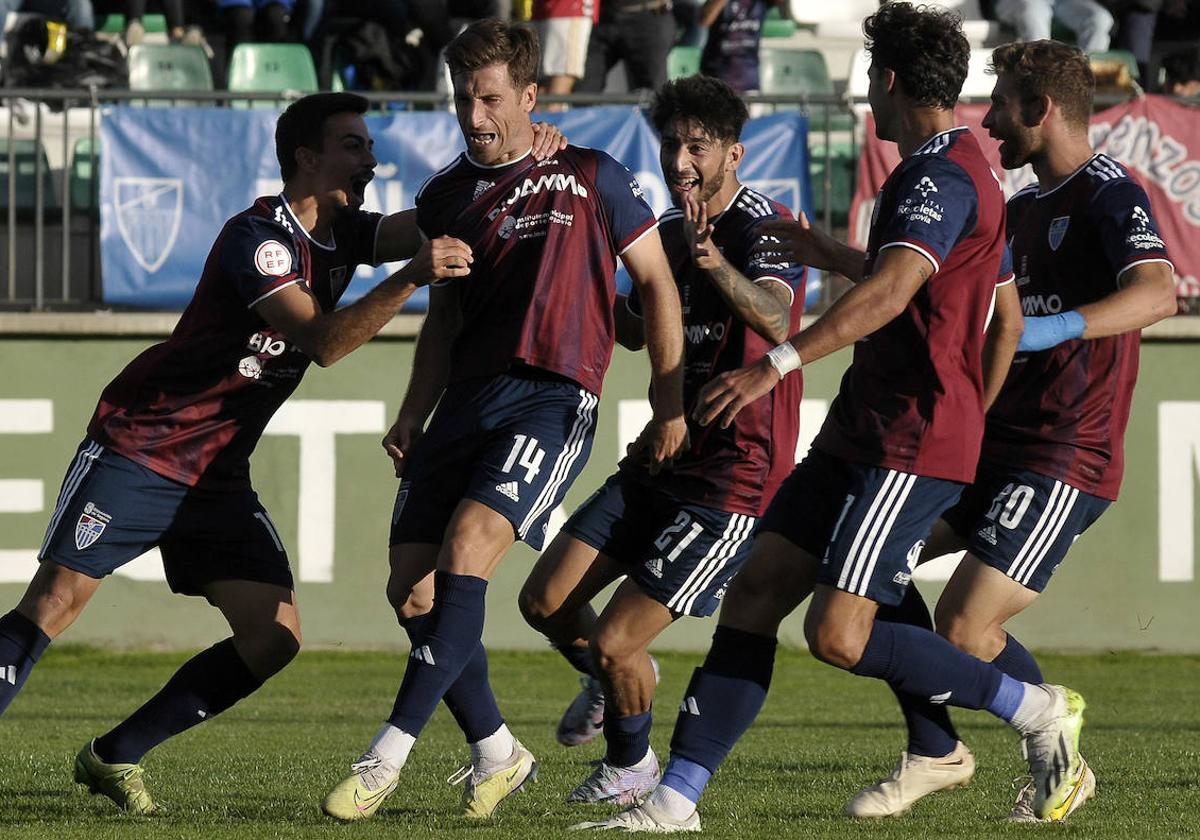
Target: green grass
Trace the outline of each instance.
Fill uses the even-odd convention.
[[[561,748],[553,741],[553,725],[576,689],[570,670],[551,653],[496,653],[490,659],[493,681],[512,730],[540,757],[540,782],[505,804],[496,820],[483,826],[454,817],[459,792],[443,782],[467,756],[450,716],[440,709],[413,753],[400,786],[374,820],[350,826],[331,823],[319,813],[316,804],[367,742],[388,710],[405,663],[401,654],[308,652],[244,704],[156,749],[146,760],[148,783],[162,811],[150,819],[129,818],[70,782],[72,756],[86,739],[104,731],[158,688],[186,656],[179,654],[117,654],[65,647],[51,650],[0,723],[0,838],[216,838],[559,837],[567,825],[606,811],[563,804],[568,789],[586,775],[599,747]],[[1196,804],[1200,784],[1200,658],[1127,654],[1040,657],[1047,674],[1082,691],[1089,701],[1083,745],[1099,779],[1098,796],[1062,827],[1012,826],[1001,820],[1011,806],[1022,765],[1014,735],[984,713],[960,712],[956,718],[980,765],[970,788],[930,798],[901,820],[859,824],[840,815],[843,804],[859,787],[888,772],[903,744],[897,714],[887,687],[818,664],[802,651],[781,654],[768,706],[711,785],[701,808],[706,837],[793,837],[881,838],[1028,837],[1032,830],[1079,838],[1131,837],[1143,840],[1200,835]],[[664,758],[677,703],[698,655],[665,654],[655,747]]]

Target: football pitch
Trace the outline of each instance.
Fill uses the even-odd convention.
[[[455,816],[460,791],[444,782],[469,755],[450,716],[441,708],[419,742],[396,790],[373,820],[353,825],[335,824],[319,813],[317,802],[340,779],[387,714],[404,665],[402,652],[307,652],[257,694],[229,712],[161,746],[146,759],[147,781],[161,811],[150,818],[131,818],[70,782],[72,757],[85,740],[106,730],[156,690],[187,655],[174,653],[110,653],[76,647],[52,648],[0,723],[0,839],[80,838],[211,838],[582,837],[565,831],[570,824],[609,812],[602,806],[567,806],[562,799],[588,772],[601,747],[562,748],[554,741],[553,726],[576,689],[573,671],[553,653],[493,653],[491,677],[510,726],[540,760],[539,782],[505,802],[494,821],[480,825]],[[1200,835],[1197,795],[1200,790],[1200,658],[1132,654],[1040,656],[1047,678],[1077,687],[1089,701],[1082,745],[1098,776],[1098,796],[1061,827],[1005,824],[1023,766],[1015,736],[984,713],[960,711],[955,717],[980,766],[968,789],[932,796],[903,819],[863,823],[841,816],[844,803],[859,787],[889,772],[903,744],[899,716],[886,685],[820,666],[803,651],[782,652],[768,702],[761,716],[709,787],[701,812],[705,837],[879,838],[1024,837],[1050,830],[1057,837],[1151,839]],[[664,760],[678,701],[700,654],[665,654],[653,743]]]

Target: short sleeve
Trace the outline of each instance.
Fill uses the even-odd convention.
[[[878,247],[879,252],[890,247],[909,247],[927,256],[937,272],[954,245],[974,229],[977,216],[978,197],[974,182],[961,167],[943,157],[922,155],[917,157],[918,162],[899,173],[899,180],[891,189],[895,210],[889,219],[881,220],[883,228]]]
[[[1139,263],[1155,261],[1170,262],[1166,246],[1159,232],[1148,197],[1142,187],[1134,181],[1124,179],[1107,184],[1095,194],[1091,210],[1098,229],[1107,260],[1116,278],[1127,269]]]
[[[219,261],[223,275],[233,283],[237,294],[249,309],[287,285],[305,281],[299,274],[299,264],[292,235],[280,224],[260,217],[246,216],[231,222],[221,239]]]
[[[1002,251],[1000,266],[996,281],[997,286],[1004,285],[1015,280],[1011,249],[1009,242],[1005,242]]]
[[[376,257],[376,249],[379,227],[383,217],[380,213],[360,211],[349,215],[338,231],[338,245],[345,250],[347,261],[355,265],[367,264],[376,267],[379,263]]]
[[[600,193],[601,203],[613,236],[613,244],[618,254],[623,253],[638,240],[657,225],[654,214],[644,198],[642,189],[628,169],[604,152],[596,151],[597,164],[596,185]]]
[[[767,221],[782,220],[792,220],[793,216],[786,208],[776,207],[776,213],[763,219],[747,230],[746,257],[743,265],[737,267],[745,277],[753,281],[768,280],[777,282],[786,287],[794,298],[797,293],[803,293],[806,274],[806,268],[803,264],[783,258],[781,253],[770,247],[779,243],[777,238],[758,232],[759,225]]]

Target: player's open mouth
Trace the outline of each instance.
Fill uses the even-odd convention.
[[[366,186],[373,178],[373,174],[369,174],[360,175],[352,179],[351,184],[352,189],[355,195],[361,199],[364,195]]]
[[[670,185],[671,189],[680,194],[686,194],[699,186],[700,182],[699,178],[677,178],[671,180]]]
[[[484,133],[480,132],[470,134],[469,139],[472,145],[481,148],[489,146],[496,140],[497,136],[495,133]]]

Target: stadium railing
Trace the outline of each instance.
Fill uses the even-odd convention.
[[[99,128],[104,108],[123,103],[177,105],[186,103],[230,106],[234,101],[282,105],[299,94],[271,92],[25,89],[9,88],[0,96],[0,128],[9,141],[0,148],[0,216],[5,222],[0,241],[0,308],[11,311],[40,310],[87,310],[103,308],[99,244],[98,176]],[[865,103],[849,97],[830,94],[746,95],[754,115],[798,108],[809,116],[810,177],[816,221],[827,230],[841,232],[855,180],[862,126],[853,116]],[[393,92],[363,94],[379,109],[451,109],[451,98],[443,93]],[[647,106],[649,94],[578,94],[562,97],[540,97],[543,103],[563,102],[573,107],[622,104]],[[32,141],[33,155],[21,152],[28,144],[13,141]],[[822,304],[830,303],[830,286],[826,284]]]

